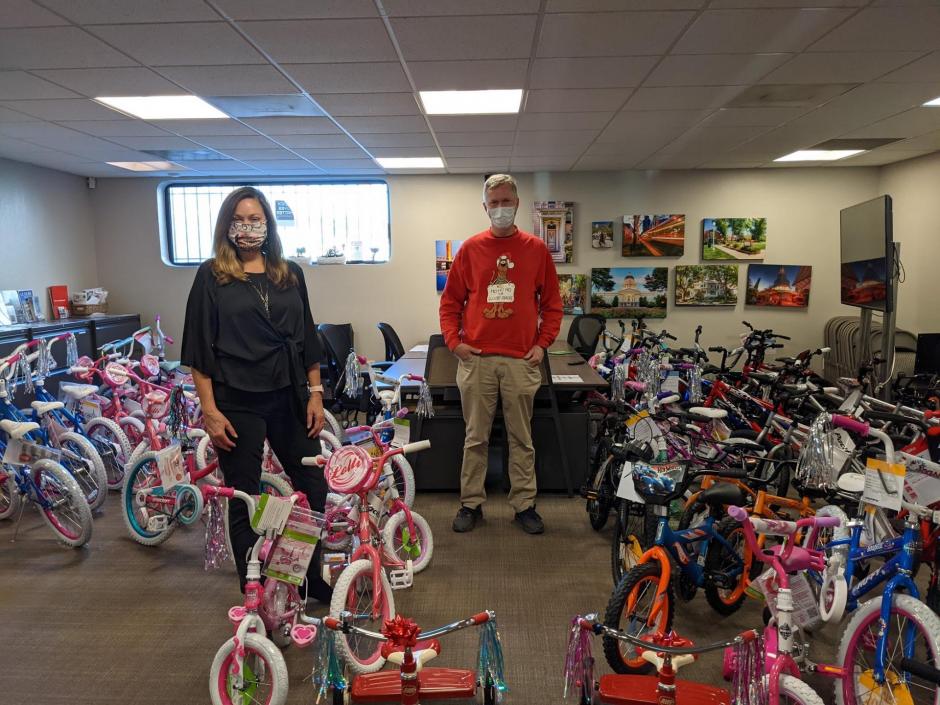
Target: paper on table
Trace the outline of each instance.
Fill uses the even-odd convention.
[[[562,383],[577,383],[582,381],[582,378],[578,375],[557,375],[553,374],[552,379],[553,383],[557,384]]]
[[[412,352],[428,352],[429,346],[428,344],[421,344],[413,346],[410,350]]]

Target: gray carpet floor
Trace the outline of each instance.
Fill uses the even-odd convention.
[[[5,705],[208,704],[208,671],[217,648],[232,634],[225,611],[241,600],[231,563],[218,572],[204,572],[202,525],[177,531],[165,545],[151,549],[134,543],[126,533],[117,497],[113,493],[96,519],[92,543],[81,550],[61,548],[35,511],[27,509],[14,544],[12,521],[0,524],[0,700]],[[484,609],[495,609],[505,652],[506,675],[510,688],[509,704],[561,703],[566,628],[573,614],[604,610],[612,589],[609,564],[611,526],[598,534],[590,529],[582,500],[551,496],[540,498],[538,508],[548,526],[543,536],[528,536],[514,523],[504,496],[494,496],[485,507],[485,522],[470,534],[456,535],[449,528],[457,505],[454,495],[422,494],[414,507],[430,521],[436,543],[432,563],[410,589],[394,593],[398,611],[430,629]],[[679,632],[703,644],[761,624],[761,604],[749,599],[738,613],[724,618],[711,611],[701,593],[691,602],[678,604],[675,626]],[[291,647],[284,651],[291,676],[290,704],[312,703],[311,654]],[[470,630],[442,638],[443,653],[435,664],[475,668],[477,634]],[[706,656],[682,672],[684,677],[720,684],[721,652]],[[821,659],[829,658],[840,629],[831,625],[814,643],[814,654]],[[832,702],[832,682],[810,681],[827,702]],[[599,639],[595,648],[599,674],[607,672]]]

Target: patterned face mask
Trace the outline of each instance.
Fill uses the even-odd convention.
[[[267,226],[266,221],[252,222],[248,222],[242,223],[233,221],[230,226],[228,237],[231,242],[238,248],[244,250],[255,250],[260,248],[267,238]]]

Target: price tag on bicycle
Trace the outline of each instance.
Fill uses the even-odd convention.
[[[102,417],[101,403],[94,399],[82,399],[80,402],[80,410],[82,415],[86,421],[92,419]]]
[[[323,522],[322,515],[299,507],[293,506],[288,513],[282,532],[277,538],[266,562],[264,574],[273,579],[299,586],[304,580],[318,542]],[[290,508],[290,501],[285,502]]]
[[[866,503],[895,511],[900,511],[902,504],[904,488],[905,466],[899,463],[888,463],[882,460],[869,458],[866,464],[865,482],[862,500]]]
[[[804,573],[798,573],[790,576],[790,586],[793,605],[793,620],[795,624],[804,629],[812,629],[818,626],[822,621],[817,598],[813,594],[809,582]],[[762,595],[772,615],[776,620],[778,587],[776,580],[776,573],[772,568],[768,568],[751,583]]]
[[[181,445],[173,444],[162,450],[157,452],[156,460],[162,486],[164,490],[168,490],[185,481],[186,475],[183,462]]]
[[[393,422],[394,430],[394,436],[392,439],[390,444],[392,448],[400,448],[409,443],[411,435],[410,426],[410,421],[407,419],[400,419],[396,418]]]
[[[4,464],[20,466],[29,465],[39,460],[48,459],[60,462],[62,454],[59,450],[15,438],[8,441],[2,460]]]
[[[282,498],[267,494],[262,494],[257,503],[255,512],[251,518],[251,524],[255,531],[260,532],[271,530],[279,533],[283,531],[291,512],[293,505],[289,498]]]

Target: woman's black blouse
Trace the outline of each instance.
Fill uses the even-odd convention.
[[[287,262],[297,279],[297,285],[280,290],[262,273],[249,275],[251,282],[234,281],[224,285],[217,284],[210,259],[199,267],[188,300],[182,342],[181,362],[230,387],[251,392],[265,392],[292,386],[300,397],[306,388],[306,370],[320,362],[322,353],[310,309],[303,272],[296,263]],[[269,320],[256,287],[269,295],[270,316]]]

